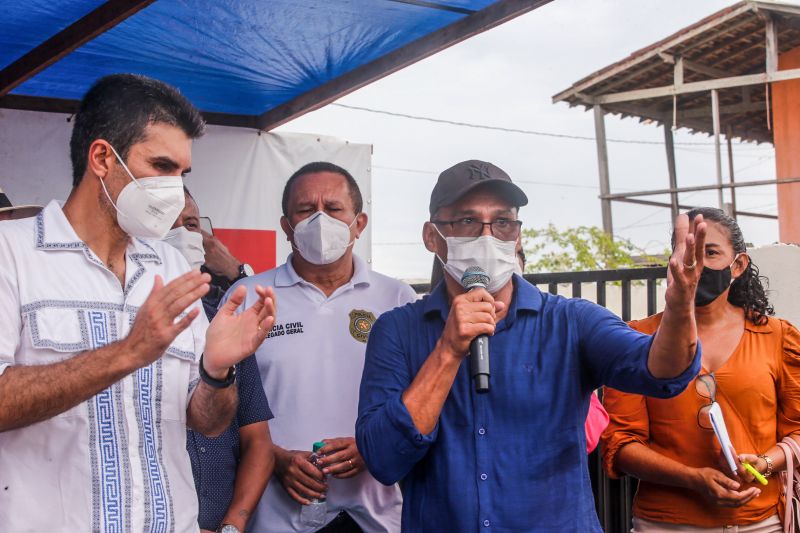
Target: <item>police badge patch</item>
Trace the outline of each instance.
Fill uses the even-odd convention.
[[[368,339],[369,334],[376,319],[375,315],[371,312],[364,310],[353,309],[349,314],[350,319],[349,330],[352,337],[359,342],[366,343]]]

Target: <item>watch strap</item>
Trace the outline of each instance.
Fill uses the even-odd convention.
[[[250,265],[246,263],[241,263],[238,268],[238,276],[231,282],[235,282],[250,276],[255,273],[253,269]]]
[[[235,382],[236,372],[235,366],[230,367],[227,377],[223,380],[219,380],[209,375],[206,371],[203,364],[203,355],[201,355],[199,366],[199,371],[200,377],[205,383],[214,388],[220,389],[229,387],[231,385]]]

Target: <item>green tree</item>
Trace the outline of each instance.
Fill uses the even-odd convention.
[[[522,243],[527,259],[525,272],[559,272],[589,270],[604,270],[646,266],[667,265],[669,253],[666,249],[663,255],[648,254],[629,240],[618,237],[614,239],[597,227],[582,226],[560,230],[551,223],[545,228],[523,230]]]

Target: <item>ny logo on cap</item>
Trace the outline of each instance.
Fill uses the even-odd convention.
[[[487,163],[472,163],[468,168],[470,172],[470,180],[480,180],[491,179],[492,177],[490,173],[489,166]]]

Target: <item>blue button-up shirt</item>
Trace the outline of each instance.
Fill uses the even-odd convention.
[[[403,531],[509,531],[600,532],[588,474],[584,424],[592,391],[602,385],[657,397],[671,397],[681,392],[700,369],[699,349],[691,366],[675,379],[658,380],[646,368],[652,338],[632,330],[611,312],[588,301],[544,294],[517,275],[513,298],[506,317],[497,324],[494,336],[490,337],[491,389],[487,394],[475,394],[467,363],[461,365],[433,432],[422,435],[416,428],[401,398],[442,334],[450,308],[444,282],[429,297],[381,315],[370,335],[360,393],[359,415],[356,427],[357,443],[371,473],[384,484],[403,480],[404,501],[402,523]]]

